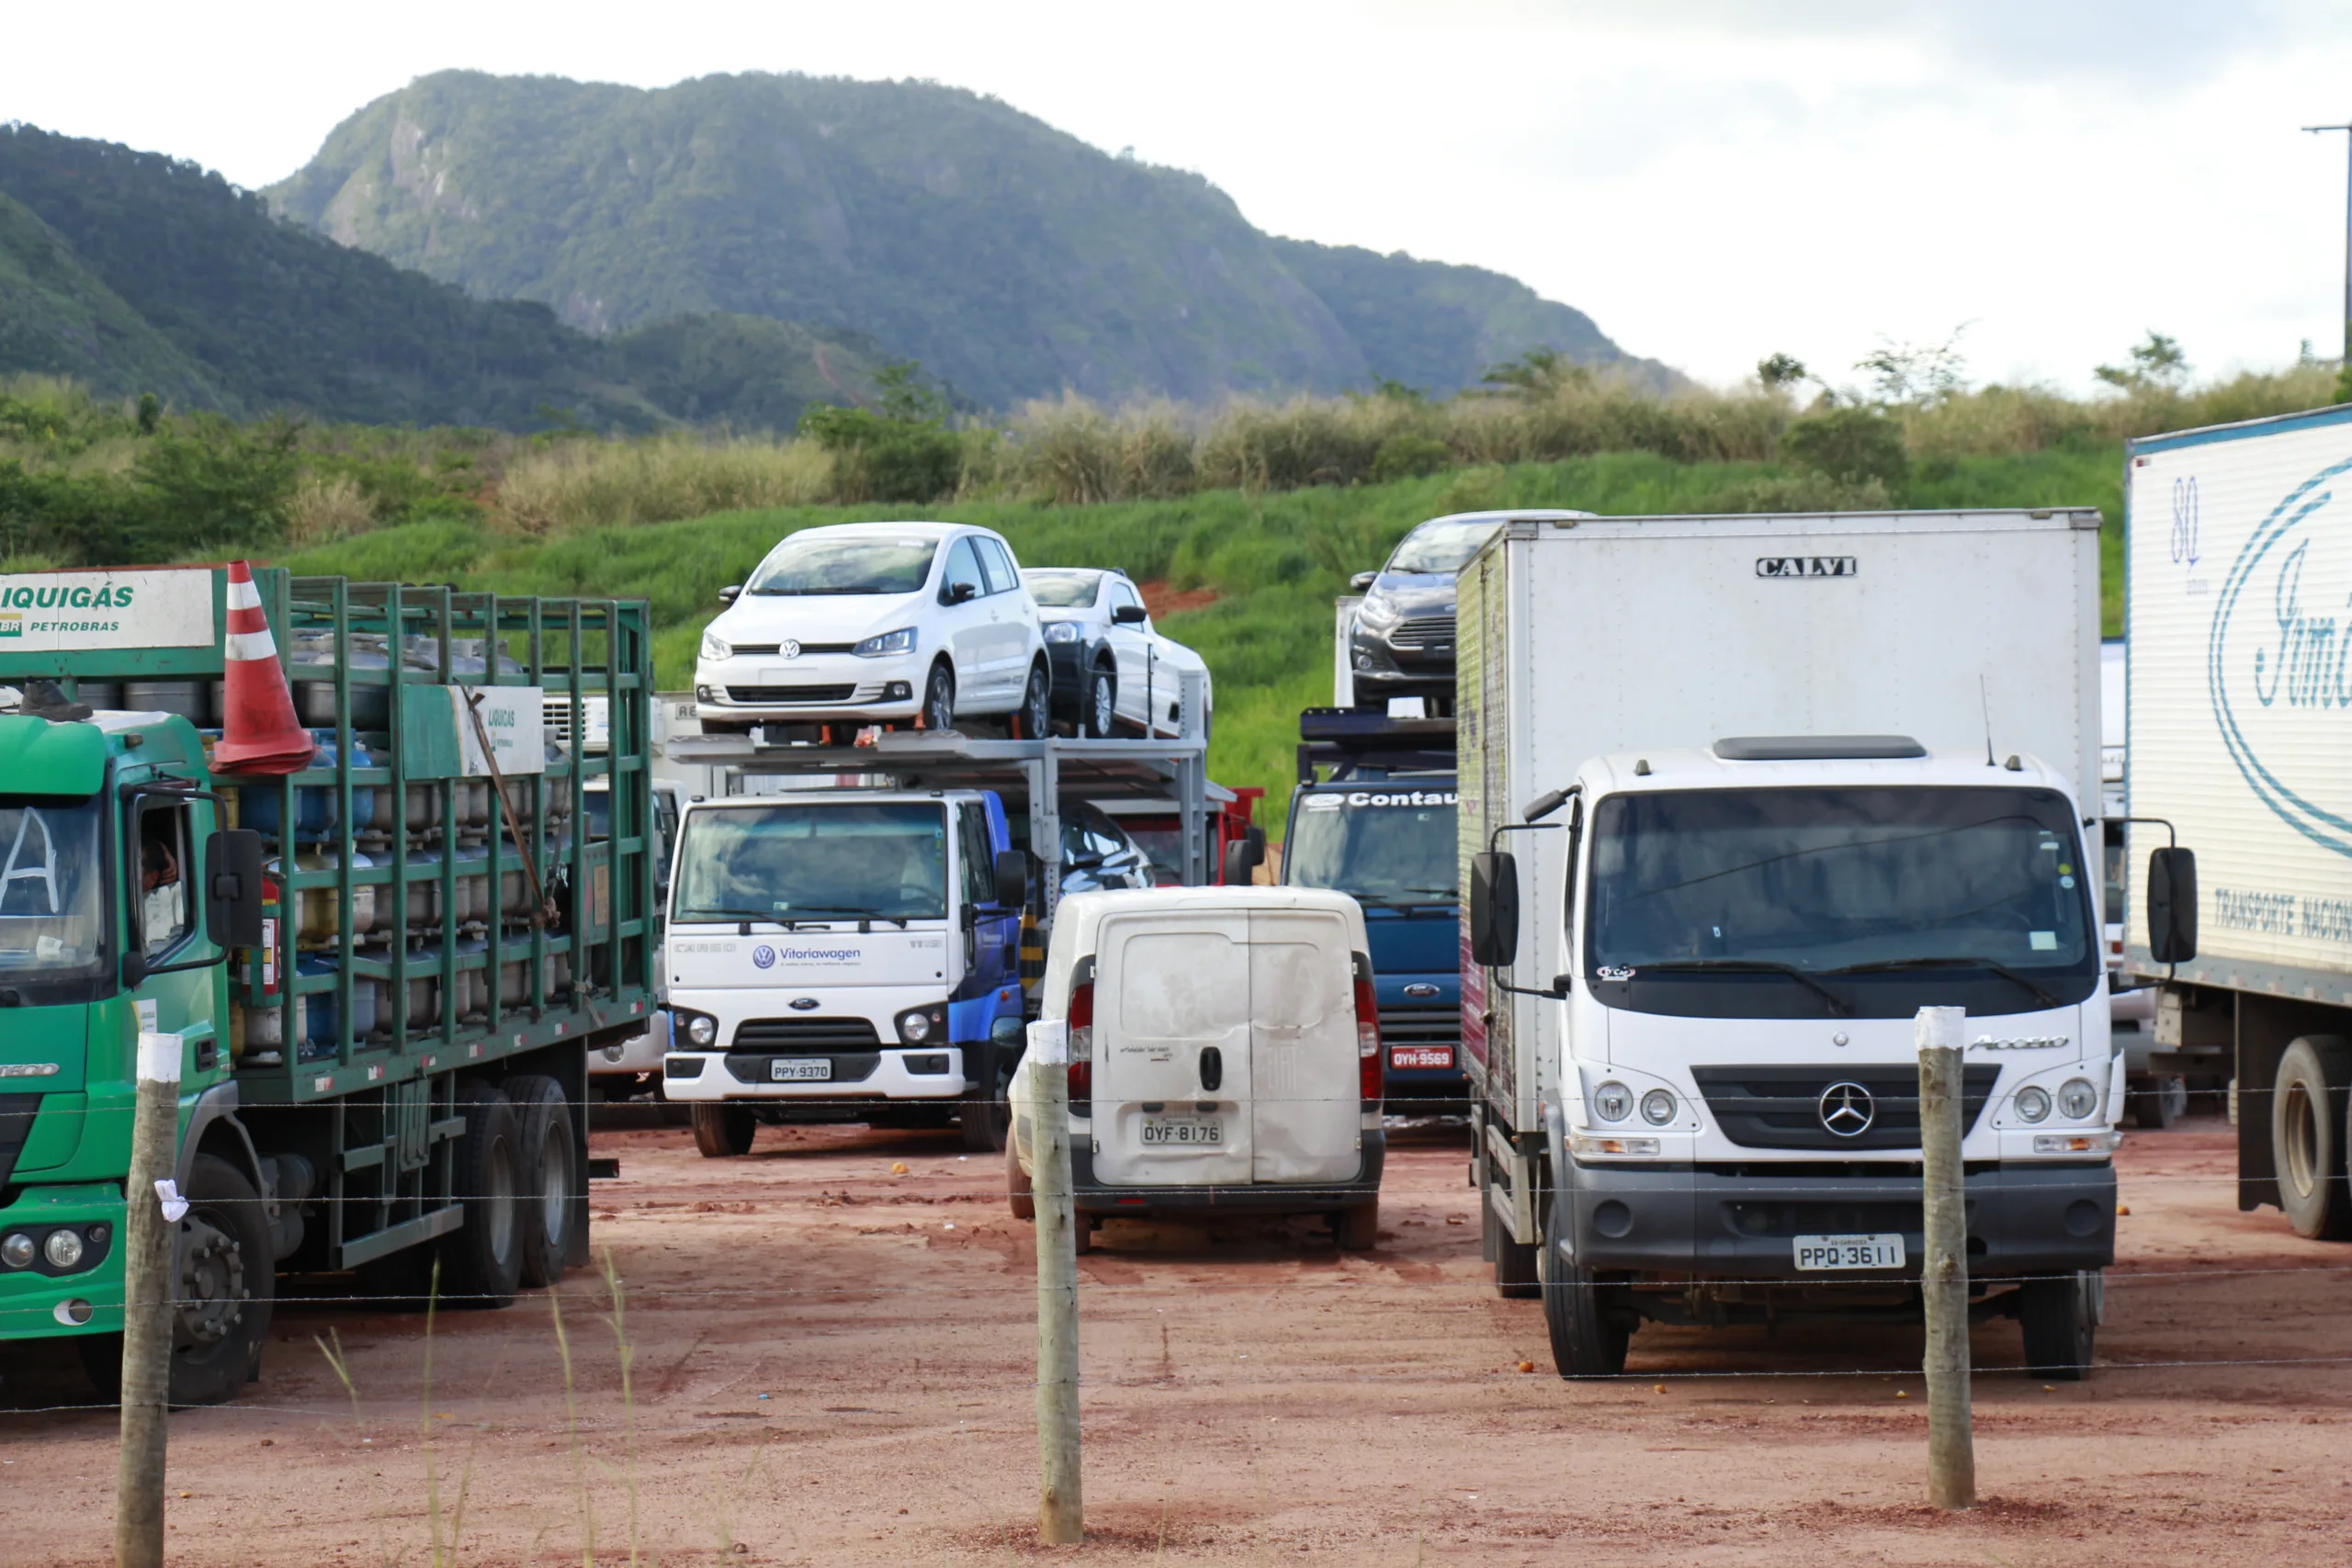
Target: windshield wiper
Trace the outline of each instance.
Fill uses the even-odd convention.
[[[1822,973],[1836,975],[1894,972],[1915,969],[1984,968],[2036,995],[2045,1007],[2055,1008],[2063,1005],[2058,998],[2041,984],[2006,964],[1989,958],[1973,956],[1929,956],[1870,962],[1827,970]]]
[[[1775,973],[1794,978],[1820,995],[1840,1015],[1851,1014],[1851,1005],[1807,971],[1796,965],[1778,961],[1728,958],[1713,960],[1671,961],[1634,965],[1632,977],[1660,972],[1704,972],[1714,971]]]

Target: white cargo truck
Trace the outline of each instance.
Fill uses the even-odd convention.
[[[2352,1203],[2346,1193],[2346,1102],[2352,1091],[2352,408],[2342,407],[2132,442],[2126,468],[2127,550],[2129,909],[2123,967],[2157,983],[2154,1064],[2165,1070],[2232,1080],[2241,1209],[2278,1204],[2302,1235],[2352,1239]]]
[[[1488,1253],[1506,1294],[1540,1294],[1563,1376],[1614,1375],[1639,1323],[1723,1325],[1822,1312],[1917,1321],[1923,1234],[1914,1016],[1925,1005],[1965,1008],[1964,1144],[1974,1311],[2022,1318],[2027,1362],[2045,1377],[2086,1371],[2114,1232],[2113,1149],[2123,1066],[2111,1052],[2099,908],[2098,513],[2060,511],[1511,521],[1464,570],[1460,582],[1459,787],[1464,886],[1463,1027]]]

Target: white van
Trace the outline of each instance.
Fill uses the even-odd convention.
[[[1327,889],[1216,886],[1080,893],[1060,903],[1042,987],[1042,1021],[1069,1029],[1072,1171],[1080,1252],[1101,1219],[1229,1213],[1328,1213],[1342,1247],[1373,1247],[1385,1150],[1381,1104],[1383,1064],[1363,911],[1351,897]],[[1015,1072],[1007,1166],[1013,1213],[1029,1218],[1033,1134],[1027,1073]]]

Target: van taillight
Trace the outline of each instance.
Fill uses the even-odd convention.
[[[1073,987],[1067,1016],[1069,1056],[1068,1090],[1073,1114],[1089,1114],[1091,1111],[1091,1089],[1093,998],[1094,985],[1089,980]]]
[[[1384,1066],[1374,983],[1369,976],[1359,975],[1354,981],[1354,1005],[1359,1049],[1360,1097],[1367,1108],[1376,1107],[1384,1095]]]

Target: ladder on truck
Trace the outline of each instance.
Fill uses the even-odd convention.
[[[1297,782],[1304,786],[1320,783],[1317,768],[1329,768],[1329,782],[1417,773],[1452,774],[1457,770],[1456,721],[1453,718],[1403,718],[1347,708],[1310,708],[1300,713],[1300,742],[1297,749]]]

